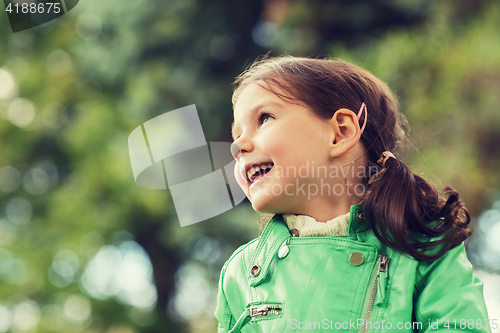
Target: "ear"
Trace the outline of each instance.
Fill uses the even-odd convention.
[[[330,143],[330,157],[338,157],[342,155],[352,148],[360,139],[360,129],[357,116],[353,111],[344,108],[336,111],[330,120],[331,132],[332,135]]]

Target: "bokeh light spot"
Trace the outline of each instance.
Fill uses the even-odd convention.
[[[0,305],[0,332],[5,332],[10,328],[12,320],[12,314],[10,310],[6,306],[2,305]]]
[[[157,297],[156,286],[154,285],[153,278],[152,264],[147,254],[139,244],[134,241],[128,240],[123,242],[117,247],[109,245],[102,247],[90,261],[85,270],[81,280],[81,285],[84,291],[89,295],[98,299],[105,299],[113,296],[121,302],[138,308],[150,310],[156,305]]]
[[[91,13],[83,13],[78,19],[75,26],[76,32],[79,37],[86,40],[90,40],[94,39],[98,37],[102,30],[102,23],[99,17]]]
[[[56,286],[60,288],[66,287],[74,281],[77,272],[80,266],[79,262],[79,258],[71,251],[67,250],[62,250],[55,255],[48,273],[49,281]]]
[[[261,21],[256,24],[252,30],[252,37],[255,43],[261,46],[266,47],[273,45],[276,41],[278,37],[278,28],[274,23],[265,21]]]
[[[12,74],[5,70],[1,69],[0,70],[0,100],[12,98],[16,94],[18,89],[13,77]]]
[[[28,171],[24,178],[24,189],[28,192],[33,195],[40,195],[45,193],[48,189],[50,184],[49,175],[42,168],[38,167],[34,167]]]
[[[16,305],[16,306],[13,312],[13,323],[16,328],[24,331],[31,330],[37,327],[37,326],[40,321],[41,314],[40,313],[40,308],[38,304],[32,300],[26,300]]]
[[[55,50],[48,55],[46,59],[46,68],[49,73],[55,76],[62,76],[67,74],[71,71],[72,67],[72,61],[70,56],[65,52],[61,50]]]
[[[13,243],[16,238],[17,232],[15,226],[9,221],[4,219],[0,219],[0,246],[7,246]]]
[[[196,263],[188,262],[179,268],[176,273],[176,293],[169,307],[169,311],[171,315],[181,321],[189,321],[215,310],[213,306],[216,302],[215,300],[216,290],[209,282],[206,276],[206,271]]]
[[[79,325],[83,324],[90,318],[91,312],[91,305],[89,300],[82,295],[76,294],[68,297],[65,303],[64,308],[64,313],[66,318],[71,321]]]
[[[15,191],[19,187],[20,183],[21,176],[18,170],[10,165],[7,165],[0,168],[0,191],[7,193]]]
[[[25,128],[31,124],[35,118],[36,113],[34,104],[29,100],[25,98],[15,98],[10,104],[8,108],[7,115],[10,122],[16,126],[21,128]]]
[[[23,198],[12,198],[7,204],[5,209],[7,218],[15,224],[20,225],[27,224],[31,220],[32,216],[32,208],[31,203],[27,200]]]

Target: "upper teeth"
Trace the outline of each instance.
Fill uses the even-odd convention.
[[[247,176],[250,181],[252,181],[256,178],[257,174],[260,170],[271,169],[273,165],[274,164],[271,163],[267,164],[261,164],[261,165],[250,168],[247,172]]]

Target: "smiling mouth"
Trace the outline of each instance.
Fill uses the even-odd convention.
[[[247,177],[250,184],[254,183],[259,179],[263,177],[268,173],[270,172],[274,165],[272,162],[268,162],[270,163],[263,163],[258,165],[251,168],[247,171]]]

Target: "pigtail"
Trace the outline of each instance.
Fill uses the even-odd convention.
[[[419,261],[434,261],[470,236],[471,232],[468,227],[470,216],[459,196],[457,191],[450,187],[445,187],[445,193],[448,198],[444,200],[433,185],[423,178],[415,174],[402,162],[394,158],[389,158],[386,162],[383,174],[371,185],[363,205],[369,224],[374,233],[381,242],[390,247],[409,254]]]

